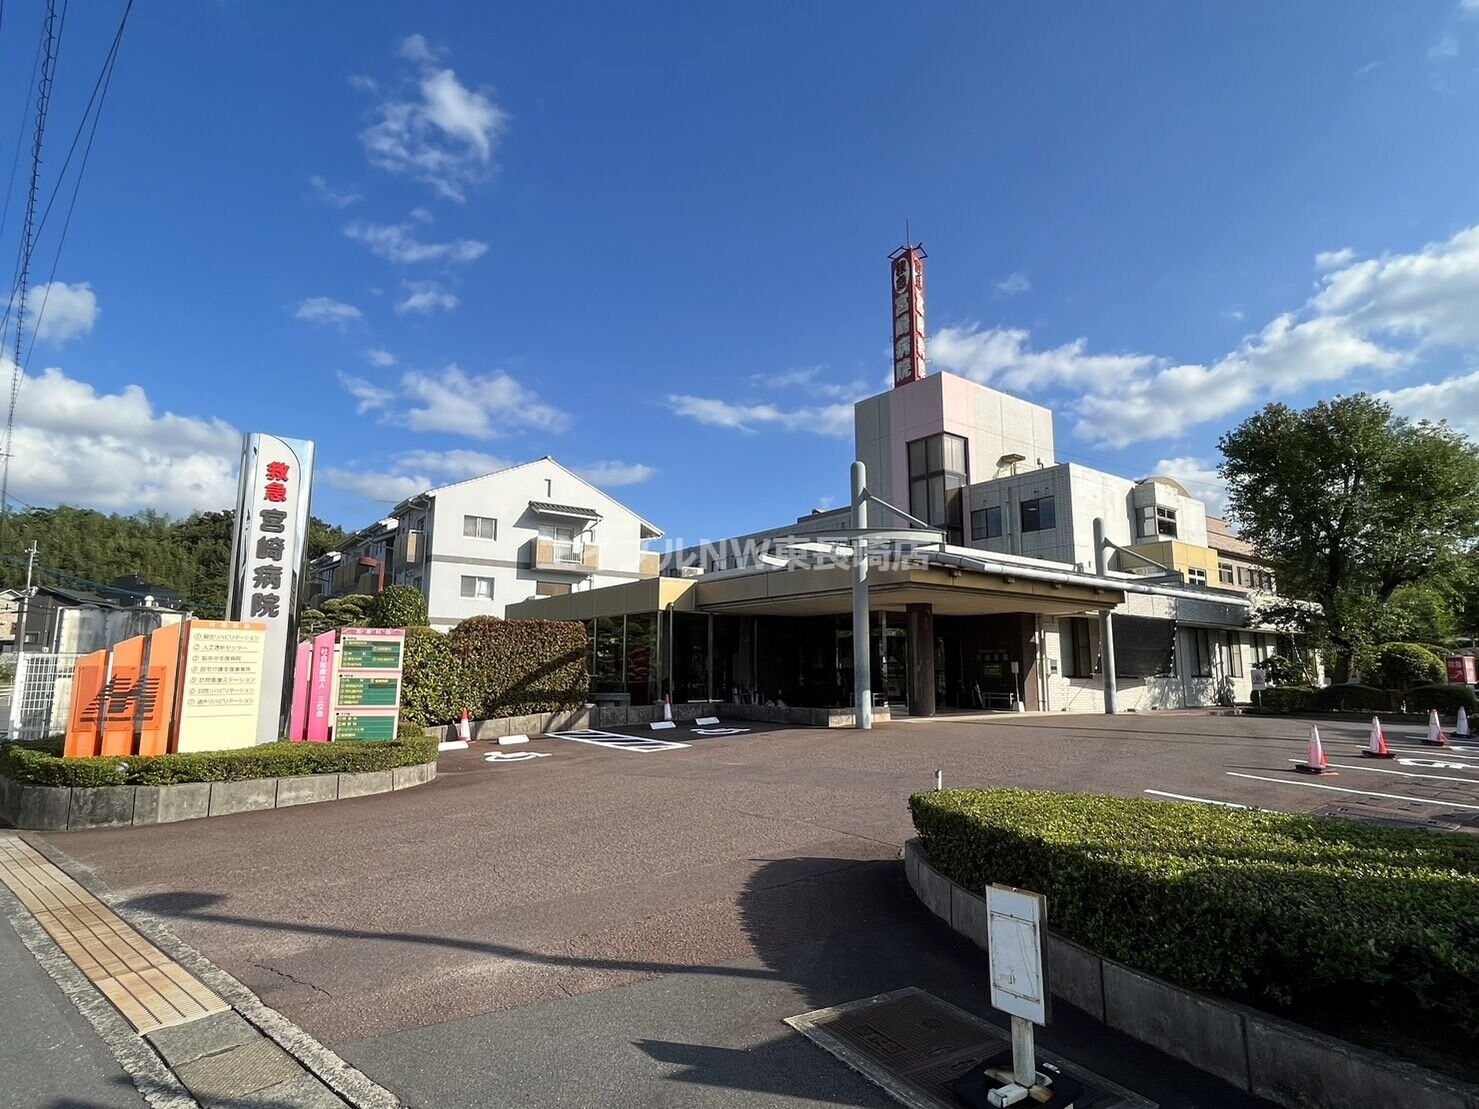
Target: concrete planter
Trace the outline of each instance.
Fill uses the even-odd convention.
[[[163,786],[129,785],[94,787],[61,787],[37,785],[0,778],[0,818],[19,829],[53,831],[114,827],[135,827],[370,795],[425,784],[435,778],[435,761],[386,771],[291,776],[222,782],[183,783]]]
[[[1049,986],[1054,995],[1114,1028],[1258,1096],[1303,1109],[1346,1109],[1360,1105],[1401,1105],[1418,1109],[1479,1109],[1479,1087],[1395,1060],[1290,1022],[1233,1003],[1195,993],[1100,956],[1050,932],[1046,949]],[[906,878],[921,902],[935,915],[985,950],[988,946],[984,898],[959,886],[932,868],[920,840],[912,838],[903,849]]]

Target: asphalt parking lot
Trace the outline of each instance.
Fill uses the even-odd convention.
[[[1016,786],[1197,800],[1479,830],[1479,740],[1440,751],[1421,746],[1418,726],[1386,728],[1397,760],[1361,760],[1366,723],[1322,723],[1326,752],[1338,775],[1311,779],[1290,769],[1304,754],[1308,723],[1288,719],[1159,714],[1121,717],[1062,716],[896,722],[868,733],[756,727],[728,735],[615,728],[614,737],[540,738],[520,749],[481,744],[442,756],[434,784],[376,797],[167,826],[46,836],[136,908],[154,914],[275,1007],[413,1105],[889,1105],[877,1091],[779,1024],[784,1017],[914,984],[987,1015],[980,955],[926,915],[904,885],[896,855],[912,832],[904,799],[942,773],[946,786]],[[1066,1007],[1042,1042],[1166,1105],[1250,1105],[1249,1098],[1079,1019]],[[541,756],[491,764],[484,757],[497,750]],[[662,747],[620,742],[657,736]]]

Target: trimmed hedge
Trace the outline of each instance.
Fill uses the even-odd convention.
[[[1376,668],[1372,675],[1384,688],[1402,690],[1445,682],[1447,674],[1445,661],[1427,647],[1415,643],[1389,642],[1379,648]]]
[[[1192,989],[1235,998],[1316,1026],[1346,1028],[1371,1020],[1388,1027],[1451,1027],[1470,1037],[1479,1036],[1479,841],[1457,835],[1209,806],[1015,790],[924,792],[909,799],[913,820],[935,868],[969,890],[1000,882],[1045,893],[1052,927],[1101,954]]]
[[[1472,717],[1479,711],[1479,699],[1469,686],[1456,684],[1436,684],[1415,688],[1404,694],[1408,711],[1425,713],[1434,708],[1442,715],[1456,714],[1459,707],[1463,707],[1468,715]]]
[[[426,625],[428,620],[427,602],[423,594],[415,587],[404,585],[391,585],[375,596],[368,606],[366,614],[372,627],[381,628],[406,628]]]
[[[428,727],[457,721],[465,707],[477,719],[566,711],[584,705],[589,687],[589,643],[583,623],[536,620],[507,621],[487,615],[466,620],[444,636],[428,628],[407,628],[401,709],[408,720]]]
[[[1303,686],[1275,686],[1261,692],[1261,707],[1275,712],[1286,713],[1302,713],[1314,711],[1316,704],[1316,690]]]
[[[1314,708],[1323,711],[1354,712],[1390,712],[1396,703],[1392,691],[1366,685],[1351,683],[1324,687],[1315,693]]]
[[[425,736],[386,742],[274,743],[233,750],[151,756],[61,758],[61,743],[0,745],[0,776],[40,785],[88,787],[125,784],[160,785],[330,773],[352,773],[383,770],[435,761],[438,753],[437,740]]]

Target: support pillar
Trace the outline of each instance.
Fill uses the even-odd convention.
[[[868,567],[866,543],[861,532],[868,527],[868,514],[865,465],[859,460],[851,465],[851,490],[852,524],[856,532],[853,539],[852,616],[856,728],[870,731],[873,721],[873,707],[871,685],[871,653],[868,584]]]
[[[1112,613],[1106,609],[1099,616],[1100,628],[1101,664],[1104,687],[1104,712],[1108,715],[1117,714],[1117,683],[1115,667]],[[1107,545],[1105,540],[1103,519],[1096,517],[1093,522],[1093,532],[1096,572],[1102,577],[1107,571]]]
[[[906,605],[907,630],[907,651],[909,662],[909,711],[911,716],[934,716],[936,711],[935,640],[932,605],[927,603]]]

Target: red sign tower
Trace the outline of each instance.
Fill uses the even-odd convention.
[[[926,373],[924,301],[924,260],[926,256],[923,245],[904,245],[891,254],[893,310],[893,378],[895,388],[922,379]]]

